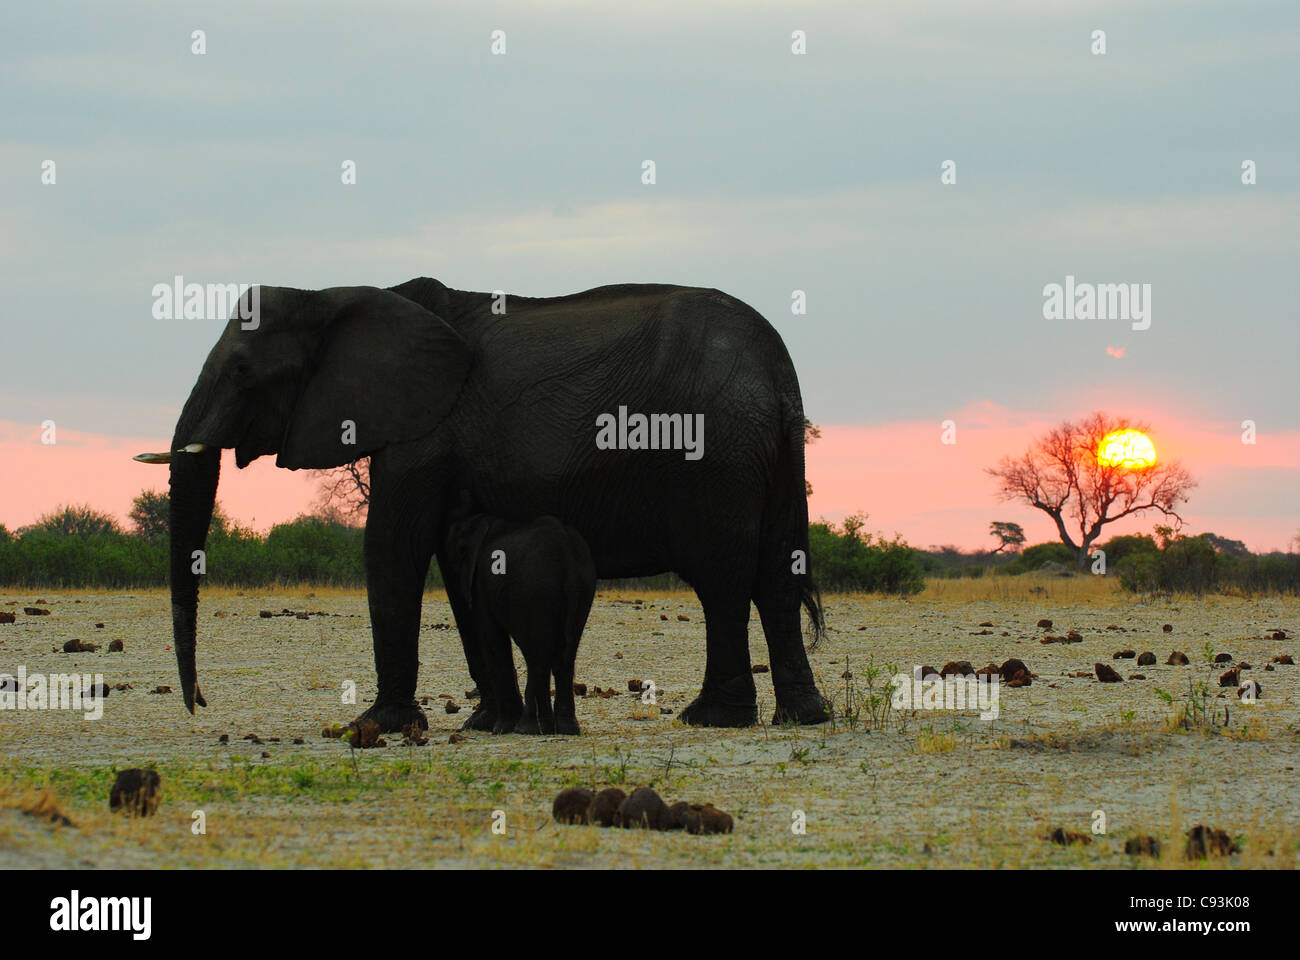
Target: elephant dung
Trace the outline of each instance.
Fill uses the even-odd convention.
[[[654,790],[648,787],[639,787],[622,801],[617,812],[617,825],[626,829],[643,829],[666,830],[671,829],[675,823],[668,807]]]
[[[1153,836],[1140,834],[1125,841],[1125,854],[1132,856],[1145,856],[1158,858],[1161,854],[1162,846],[1161,842]]]
[[[23,610],[26,615],[31,616],[46,616],[50,615],[50,610],[37,607],[24,607]]]
[[[94,652],[99,648],[96,644],[86,642],[78,638],[66,642],[63,647],[63,652],[67,653]]]
[[[1154,653],[1150,651],[1144,651],[1137,659],[1137,666],[1147,666],[1156,664],[1156,657]]]
[[[109,652],[124,652],[124,642],[120,639],[113,639],[110,643],[108,647]]]
[[[133,768],[119,772],[110,793],[110,810],[126,813],[130,816],[149,816],[155,814],[160,801],[160,776],[156,771]]]
[[[940,671],[940,676],[945,678],[957,675],[967,676],[974,675],[975,671],[969,661],[961,660],[963,661],[949,661]]]
[[[1173,650],[1166,661],[1166,665],[1189,665],[1189,660],[1185,653]]]
[[[581,787],[570,787],[561,791],[556,797],[553,803],[552,814],[556,822],[563,824],[588,824],[588,816],[594,797],[592,791]]]
[[[1208,856],[1225,856],[1239,852],[1239,848],[1226,832],[1221,829],[1208,827],[1199,824],[1188,830],[1185,848],[1185,856],[1187,860],[1204,859]]]
[[[1037,621],[1037,627],[1042,629],[1049,630],[1052,628],[1053,624],[1052,620],[1044,618]]]
[[[1137,656],[1136,651],[1129,649],[1125,649],[1114,652],[1113,659],[1132,659]]]
[[[602,790],[593,797],[588,811],[587,822],[605,827],[614,826],[620,806],[626,796],[624,791],[616,787],[610,787]]]
[[[1103,663],[1095,663],[1095,669],[1096,677],[1101,682],[1107,683],[1116,682],[1122,682],[1122,677],[1110,666]]]
[[[0,611],[0,623],[5,624],[12,624],[16,622],[16,614],[12,612]]]
[[[712,803],[692,804],[680,800],[669,809],[676,822],[678,827],[693,835],[704,835],[726,833],[731,833],[734,828],[734,820],[730,815],[714,807]]]

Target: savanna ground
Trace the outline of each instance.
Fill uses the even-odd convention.
[[[0,593],[0,611],[17,611],[17,623],[0,626],[0,672],[97,673],[114,689],[95,722],[74,711],[0,712],[0,867],[496,867],[1184,867],[1181,835],[1197,822],[1225,829],[1242,851],[1210,865],[1294,868],[1300,848],[1299,666],[1264,667],[1276,654],[1300,655],[1300,600],[1295,598],[1138,600],[1095,578],[936,581],[915,598],[827,596],[829,636],[811,655],[814,672],[835,706],[835,722],[813,727],[773,727],[771,674],[756,674],[763,726],[740,730],[688,729],[675,718],[696,693],[704,668],[704,622],[694,595],[601,591],[579,653],[577,680],[618,694],[577,700],[582,737],[450,736],[471,711],[469,675],[444,596],[425,598],[418,695],[428,698],[429,743],[354,751],[321,728],[354,717],[375,693],[365,594],[319,589],[274,593],[207,590],[200,602],[199,681],[211,706],[191,719],[180,700],[164,591]],[[557,791],[574,785],[651,785],[667,800],[711,801],[736,817],[734,834],[708,837],[556,825],[549,815]],[[1000,717],[986,722],[974,712],[890,711],[880,693],[894,669],[964,659],[978,666],[1015,656],[1038,676],[1030,687],[1000,690]],[[157,768],[164,796],[157,816],[139,821],[109,813],[107,796],[117,770],[136,766]],[[1242,706],[1208,659],[1227,651],[1263,686],[1259,703]],[[1207,683],[1210,721],[1185,727],[1174,723],[1196,682]],[[1106,826],[1088,845],[1059,846],[1043,838],[1055,827],[1092,835],[1098,810]],[[1159,859],[1126,856],[1124,840],[1141,832],[1166,842]],[[1102,685],[1090,673],[1099,660],[1148,678]],[[1040,644],[1042,617],[1054,620],[1053,635],[1078,630],[1082,643]],[[1156,653],[1154,668],[1111,659],[1121,647]],[[631,678],[655,681],[657,708],[626,691]],[[55,804],[72,822],[61,827],[22,810]],[[102,645],[95,653],[64,654],[63,642],[79,637]],[[757,617],[750,628],[753,660],[768,661]],[[259,611],[285,608],[331,616],[259,618]],[[355,680],[357,705],[341,704],[342,683]],[[1164,665],[1172,648],[1187,652],[1191,666]],[[27,617],[21,609],[40,600],[51,616]],[[193,833],[195,811],[203,813],[207,832]],[[113,638],[124,640],[125,652],[107,653]],[[807,832],[791,830],[801,810]]]

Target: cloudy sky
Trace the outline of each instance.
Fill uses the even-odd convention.
[[[132,453],[162,448],[220,323],[153,319],[151,287],[178,274],[195,282],[263,282],[305,287],[394,283],[425,274],[458,288],[553,296],[611,282],[654,281],[719,287],[760,309],[783,334],[801,378],[807,411],[824,433],[808,454],[814,516],[867,511],[870,529],[901,533],[914,545],[986,546],[989,520],[1019,520],[1037,541],[1051,534],[1029,509],[999,504],[982,468],[1024,448],[1043,427],[1099,409],[1149,421],[1161,457],[1179,457],[1201,482],[1184,512],[1190,528],[1244,539],[1254,549],[1284,548],[1300,527],[1297,259],[1300,252],[1300,8],[1295,3],[847,2],[243,3],[5,5],[0,15],[0,329],[5,347],[0,392],[0,523],[16,528],[60,503],[85,502],[123,515],[141,487],[166,488],[166,472],[130,462]],[[1070,275],[1082,282],[1151,284],[1151,328],[1135,332],[1127,320],[1044,320],[1043,288]],[[260,462],[237,476],[228,465],[219,495],[231,514],[260,528],[299,513],[312,497],[313,480]],[[807,315],[791,314],[791,291],[807,291]],[[957,444],[940,444],[942,420],[957,424]],[[806,31],[807,54],[792,54],[792,31]],[[56,421],[57,444],[41,444],[43,421]],[[492,31],[505,31],[506,55],[492,55]],[[1258,442],[1242,444],[1242,421],[1255,421]],[[206,31],[206,54],[192,53],[192,31]],[[640,182],[645,159],[655,160],[657,183]],[[356,162],[357,183],[340,182],[345,160]],[[1242,162],[1253,161],[1257,183],[1242,184]],[[44,161],[55,161],[56,183],[41,183]],[[1105,30],[1106,54],[1094,55],[1094,30]],[[955,163],[956,183],[941,183],[944,161]]]

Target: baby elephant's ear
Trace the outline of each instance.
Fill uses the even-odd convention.
[[[462,337],[437,315],[397,294],[369,286],[320,291],[322,318],[316,355],[307,365],[305,386],[293,409],[277,461],[280,467],[323,469],[342,465],[371,454],[391,443],[413,439],[433,431],[448,414],[458,395],[470,366],[470,350]]]

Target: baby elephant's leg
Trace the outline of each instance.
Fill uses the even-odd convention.
[[[535,646],[521,644],[528,668],[524,712],[516,728],[516,732],[535,734],[552,734],[556,732],[555,721],[551,706],[550,687],[550,663]]]
[[[574,664],[561,652],[553,664],[555,683],[554,715],[557,734],[578,735],[580,730],[577,720],[573,688],[574,672]]]

